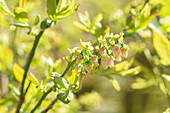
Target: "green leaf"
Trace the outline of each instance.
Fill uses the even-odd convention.
[[[164,2],[164,0],[149,0],[149,3],[152,4],[156,5],[160,4]]]
[[[12,13],[11,12],[7,6],[5,2],[5,0],[0,0],[0,12],[4,12],[2,13],[9,15],[13,17],[14,17],[16,16]]]
[[[43,56],[41,57],[43,61],[51,66],[54,66],[54,63],[51,57],[45,56]]]
[[[87,27],[80,23],[76,21],[74,21],[73,24],[80,29],[85,30],[83,31],[89,32],[89,29]]]
[[[6,65],[12,63],[13,59],[13,55],[11,51],[8,47],[4,46],[0,46],[0,54],[1,52],[0,57],[0,61]]]
[[[102,35],[103,36],[110,31],[110,27],[108,26],[104,27],[101,27],[103,28],[97,29],[96,28],[95,33],[92,34],[96,37],[98,37]]]
[[[170,75],[162,74],[162,78],[163,77],[170,82]]]
[[[56,5],[56,0],[47,0],[47,12],[49,16],[49,17],[53,17],[51,19],[53,18],[53,20],[56,14],[56,7],[57,3]]]
[[[15,95],[19,96],[20,94],[19,90],[14,86],[12,84],[8,84],[9,88],[13,91]]]
[[[70,10],[59,13],[57,13],[57,19],[62,19],[67,17],[73,14],[78,10],[79,6],[78,4],[77,6],[75,6],[72,8]]]
[[[34,21],[34,25],[33,23],[34,26],[38,24],[40,20],[40,15],[37,15]]]
[[[62,78],[60,74],[55,72],[53,72],[51,77],[53,81],[56,85],[58,84],[59,85],[63,88],[68,89],[70,85],[68,81],[64,78]]]
[[[17,27],[26,28],[30,28],[28,24],[26,22],[25,24],[21,23],[13,23],[10,25],[13,25]]]
[[[170,4],[170,1],[168,0],[166,0],[166,3],[164,0],[164,4],[160,11],[160,15],[163,17],[168,16],[166,15],[170,15],[170,6],[169,8]]]
[[[68,103],[72,100],[74,95],[73,94],[73,93],[69,91],[64,91],[66,92],[62,92],[57,95],[57,98],[61,101],[66,104]]]
[[[24,71],[18,64],[14,63],[13,68],[13,73],[16,80],[21,83],[23,78]]]
[[[35,76],[31,73],[28,75],[28,79],[34,84],[38,86],[39,84],[39,82]]]
[[[102,21],[103,17],[103,16],[100,12],[93,20],[92,25],[95,26],[96,26],[96,24]]]
[[[145,29],[148,25],[148,24],[152,22],[152,21],[158,14],[159,13],[155,13],[153,14],[146,19],[145,20],[145,21],[139,23],[141,23],[139,27],[137,27],[135,31],[138,32]]]
[[[77,77],[77,75],[75,71],[75,68],[73,71],[72,69],[67,77],[68,82],[71,84],[75,84],[75,81]]]
[[[18,101],[14,99],[16,98],[9,97],[5,97],[7,98],[1,98],[0,101],[0,106],[3,105],[7,105],[5,106],[10,105],[11,105],[16,102]]]
[[[120,91],[120,87],[118,81],[114,79],[110,79],[110,81],[117,91]]]
[[[151,79],[147,81],[146,80],[141,78],[137,78],[135,83],[134,83],[130,86],[134,89],[141,89],[149,87],[155,84],[155,79]]]
[[[136,75],[140,73],[141,72],[141,68],[142,67],[138,66],[137,67],[129,69],[129,70],[122,71],[119,73],[117,73],[123,76],[132,75]]]
[[[80,13],[78,13],[80,21],[87,27],[89,27],[91,24],[88,12],[86,12],[86,15],[84,15]]]
[[[133,58],[131,59],[129,60],[131,61],[124,61],[115,65],[115,68],[114,66],[115,71],[119,71],[126,70],[129,68],[130,68],[130,67],[134,61],[134,58]]]
[[[61,59],[57,59],[59,60],[56,60],[53,67],[53,70],[55,73],[60,66],[61,64]]]
[[[26,11],[24,11],[26,10],[22,8],[18,8],[18,7],[14,9],[15,18],[19,21],[24,24],[28,22],[28,15]]]
[[[163,35],[153,31],[153,44],[155,49],[157,53],[161,59],[161,63],[165,65],[170,65],[170,41]]]

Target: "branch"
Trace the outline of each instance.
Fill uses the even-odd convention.
[[[32,110],[31,113],[34,113],[36,109],[40,106],[42,102],[48,94],[52,91],[53,88],[54,87],[50,88],[47,92],[43,94],[41,98],[36,105]],[[67,72],[74,63],[75,63],[76,59],[75,60],[68,64],[66,68],[61,76],[62,77],[64,77]],[[54,104],[55,104],[56,101],[55,100],[57,99],[53,100]],[[55,101],[55,102],[54,103],[54,101]],[[52,103],[51,102],[51,104],[52,104]],[[49,106],[50,106],[50,105],[49,104]]]
[[[47,92],[43,94],[43,95],[34,108],[32,109],[31,113],[34,113],[36,109],[40,106],[42,102],[45,98],[53,89],[53,87],[51,87]]]
[[[36,35],[35,40],[31,51],[30,52],[26,65],[24,71],[23,79],[21,84],[20,93],[21,93],[20,96],[20,101],[17,107],[16,113],[19,113],[20,111],[20,109],[24,101],[25,96],[24,93],[24,88],[25,82],[29,68],[32,60],[34,56],[35,51],[37,47],[39,41],[44,31],[42,29],[37,36]]]
[[[48,110],[52,109],[54,104],[58,101],[58,100],[57,96],[46,109],[41,112],[42,113],[47,113],[48,111]]]

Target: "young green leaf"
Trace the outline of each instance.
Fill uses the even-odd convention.
[[[60,77],[60,74],[55,72],[53,72],[51,77],[54,83],[59,85],[63,88],[68,89],[70,85],[68,81],[64,78]]]
[[[10,25],[13,25],[17,27],[26,28],[30,28],[28,24],[26,22],[25,24],[21,23],[13,23]]]
[[[56,0],[47,0],[47,12],[50,18],[51,16],[53,19],[56,14],[56,7],[57,3],[56,5]]]
[[[161,63],[165,65],[170,65],[170,41],[163,35],[153,31],[153,44],[155,49],[157,53],[161,59]]]
[[[117,73],[123,76],[132,75],[136,75],[140,73],[141,71],[141,67],[139,66],[132,68],[128,70],[122,71],[119,73]]]
[[[31,73],[28,75],[28,79],[34,84],[38,86],[39,84],[39,82],[35,76]]]
[[[85,30],[83,31],[89,32],[89,29],[87,27],[80,23],[76,21],[74,21],[73,24],[80,29]]]
[[[16,80],[21,83],[23,78],[24,71],[18,64],[14,63],[13,68],[13,73]]]
[[[84,15],[80,13],[78,13],[80,21],[87,27],[89,27],[91,24],[89,16],[89,15],[86,11],[86,15]]]
[[[102,21],[103,17],[103,16],[100,12],[93,20],[92,25],[95,26],[96,26],[96,24]]]
[[[160,15],[163,17],[170,15],[170,6],[169,8],[170,4],[170,1],[169,0],[165,0],[164,2],[165,2],[163,6],[160,11]],[[163,0],[162,0],[162,1],[163,1]]]
[[[68,80],[70,84],[75,84],[75,81],[77,77],[77,75],[75,71],[75,69],[71,71],[70,70],[68,77],[67,75],[67,80]]]
[[[0,0],[0,12],[4,12],[2,13],[9,15],[13,17],[15,17],[15,15],[10,11],[5,2],[5,0]]]
[[[34,26],[38,24],[40,20],[40,15],[37,15],[34,21],[34,25],[33,23]]]
[[[24,11],[26,10],[22,8],[18,8],[18,7],[14,9],[15,18],[19,21],[24,24],[28,22],[28,15],[26,11]]]
[[[0,61],[5,64],[8,65],[6,64],[11,64],[13,60],[13,56],[12,52],[8,47],[4,46],[0,46],[0,54],[1,52],[0,57]]]
[[[118,81],[114,79],[110,79],[110,81],[117,91],[120,91],[120,87]]]
[[[73,93],[69,91],[64,91],[66,92],[62,92],[57,95],[57,98],[61,101],[66,104],[70,102],[73,98]]]

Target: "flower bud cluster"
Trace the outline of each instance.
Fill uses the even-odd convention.
[[[112,68],[114,67],[114,61],[121,61],[122,59],[121,57],[127,58],[128,54],[128,46],[124,43],[123,38],[123,33],[113,35],[113,33],[108,33],[104,36],[102,36],[98,37],[98,45],[94,48],[97,48],[97,50],[100,54],[101,58],[101,64],[105,70],[106,69],[109,67]]]
[[[81,47],[76,47],[72,49],[69,49],[71,56],[69,57],[65,57],[65,59],[69,62],[76,60],[75,65],[74,63],[75,71],[76,73],[82,75],[93,72],[97,70],[99,66],[100,63],[104,69],[107,69],[108,67],[113,68],[114,66],[114,62],[117,61],[121,61],[122,58],[121,57],[127,58],[128,54],[128,46],[124,44],[123,37],[123,33],[113,35],[113,33],[108,33],[104,36],[97,37],[99,38],[97,40],[93,45],[89,42],[83,42],[80,40]]]

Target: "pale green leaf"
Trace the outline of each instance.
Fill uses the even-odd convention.
[[[16,80],[21,83],[23,78],[24,71],[18,64],[14,63],[13,68],[13,73]]]
[[[37,25],[39,23],[40,19],[40,15],[38,15],[35,17],[34,24],[32,25]]]
[[[24,24],[28,22],[28,15],[26,11],[24,11],[26,10],[22,8],[18,8],[18,7],[14,9],[15,18],[19,21]]]
[[[117,91],[120,91],[120,87],[118,81],[114,79],[110,79],[110,81],[114,87]]]
[[[140,26],[136,28],[136,32],[138,32],[145,29],[149,24],[150,23],[152,22],[154,18],[159,14],[157,13],[155,13],[153,14],[146,19],[144,20],[146,21],[140,22]]]
[[[0,61],[6,64],[12,63],[13,59],[13,55],[11,51],[8,47],[4,46],[0,46],[0,54],[1,52],[0,57]]]
[[[74,21],[73,24],[77,27],[85,31],[89,32],[89,29],[87,27],[80,23],[76,21]]]
[[[157,53],[161,59],[161,63],[165,65],[170,65],[170,41],[163,35],[156,32],[153,32],[153,44],[155,49]]]
[[[75,71],[75,69],[73,70],[69,70],[71,71],[67,77],[67,81],[68,80],[70,84],[74,84],[76,79],[77,75]]]
[[[2,12],[13,17],[14,17],[16,16],[12,13],[11,12],[7,6],[5,2],[5,0],[0,0],[0,12]]]
[[[56,0],[47,0],[47,11],[49,16],[54,18],[54,17],[56,14],[56,7],[57,3],[56,5]]]
[[[134,83],[130,86],[134,89],[141,89],[149,87],[155,84],[155,80],[153,79],[148,80],[148,81],[144,79],[140,78],[137,78],[135,83]]]
[[[115,68],[114,66],[115,71],[119,71],[126,70],[129,68],[130,68],[130,67],[134,61],[134,58],[133,58],[131,59],[129,60],[131,61],[124,61],[115,65]]]
[[[170,4],[170,0],[166,0],[165,2],[164,0],[164,4],[160,11],[160,15],[163,17],[168,16],[166,15],[170,15],[170,6],[169,8]]]
[[[117,73],[123,76],[132,75],[136,75],[140,73],[141,72],[141,68],[142,67],[138,66],[137,67],[129,69],[129,70],[122,71],[119,73]]]
[[[29,28],[29,26],[26,22],[26,24],[20,23],[13,23],[10,25],[13,25],[17,27],[25,28]]]
[[[94,18],[92,24],[92,25],[96,25],[98,23],[102,21],[103,17],[104,16],[100,13],[95,17]]]
[[[163,76],[166,80],[170,81],[170,75],[162,74],[162,78]]]
[[[28,75],[28,79],[34,84],[38,86],[39,84],[39,82],[35,76],[31,73]]]

